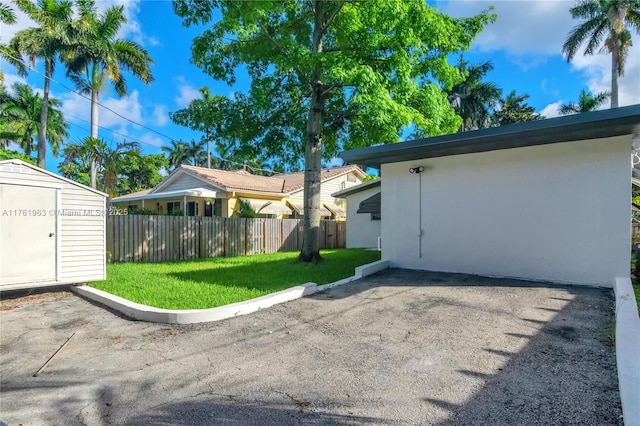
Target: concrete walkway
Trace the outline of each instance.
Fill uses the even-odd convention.
[[[613,300],[611,290],[554,286],[510,280],[485,279],[471,276],[388,270],[344,286],[245,316],[212,323],[174,326],[133,321],[66,292],[32,300],[3,300],[0,305],[1,421],[10,424],[80,424],[227,425],[262,424],[577,424],[618,424],[621,412],[617,385],[614,349],[607,343],[612,327]],[[74,332],[74,336],[38,377],[31,377]]]

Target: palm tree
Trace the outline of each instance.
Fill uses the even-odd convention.
[[[0,3],[0,23],[7,24],[15,24],[16,22],[16,16],[13,10],[7,5],[3,3]]]
[[[117,144],[114,148],[101,139],[87,137],[79,143],[70,144],[65,148],[64,153],[65,158],[64,165],[68,168],[60,170],[75,171],[80,171],[86,168],[87,164],[96,164],[97,173],[100,177],[100,185],[95,186],[111,196],[114,196],[120,174],[125,162],[125,158],[130,155],[140,155],[139,146],[138,142],[122,142]],[[71,168],[74,164],[76,168]]]
[[[564,104],[559,107],[559,112],[561,115],[565,115],[588,112],[597,110],[600,106],[604,104],[610,96],[610,92],[602,92],[594,95],[588,92],[583,89],[580,93],[578,103],[571,103],[564,105]]]
[[[171,146],[162,146],[161,150],[166,153],[169,163],[169,167],[172,169],[182,164],[188,163],[190,157],[187,144],[181,141],[171,141]]]
[[[206,142],[202,139],[199,143],[192,139],[188,145],[186,145],[186,150],[189,158],[191,158],[194,166],[200,166],[200,164],[205,162],[206,158],[205,148],[204,146]]]
[[[453,86],[452,89],[447,91],[449,102],[456,112],[463,120],[462,124],[459,131],[465,131],[488,127],[490,124],[491,115],[490,110],[495,107],[501,96],[501,90],[495,83],[482,81],[486,74],[494,68],[492,63],[488,61],[480,64],[470,65],[461,54],[458,65],[458,70],[463,74],[467,76],[464,81]]]
[[[34,137],[41,133],[41,114],[43,107],[43,99],[26,84],[15,83],[12,87],[14,94],[6,94],[2,96],[3,101],[0,105],[0,122],[1,126],[0,139],[5,140],[11,140],[19,144],[28,157],[34,148]],[[59,109],[61,103],[53,98],[49,98],[49,113],[47,117],[46,139],[51,146],[54,155],[58,155],[60,145],[64,143],[64,139],[68,136],[67,130],[69,127]]]
[[[37,28],[31,28],[18,32],[10,42],[10,46],[16,51],[28,56],[32,68],[35,64],[36,59],[40,58],[44,60],[45,72],[43,95],[37,146],[38,152],[38,166],[44,168],[46,160],[46,151],[47,117],[49,108],[50,81],[59,55],[68,43],[68,31],[72,14],[72,5],[71,1],[39,0],[37,5],[28,0],[18,0],[17,5],[25,14],[39,25]]]
[[[118,96],[123,97],[128,96],[128,88],[122,70],[126,70],[146,84],[154,80],[149,66],[154,63],[147,51],[135,42],[116,38],[119,29],[126,20],[123,6],[113,6],[107,9],[103,14],[99,14],[93,0],[78,0],[79,17],[72,22],[73,37],[70,41],[72,46],[70,52],[66,57],[67,75],[75,84],[78,90],[84,93],[91,94],[91,137],[97,140],[98,132],[98,115],[99,93],[107,81],[111,82]],[[92,163],[91,173],[92,187],[96,186],[96,165]]]
[[[567,55],[567,61],[571,61],[582,44],[587,41],[584,55],[592,55],[603,42],[605,36],[604,45],[601,49],[610,52],[612,57],[611,70],[612,74],[611,81],[611,108],[618,107],[618,77],[624,75],[624,68],[629,48],[632,44],[630,31],[626,27],[635,28],[636,32],[640,32],[640,2],[636,0],[580,0],[578,4],[570,9],[572,17],[583,21],[572,29],[563,45],[563,53]]]

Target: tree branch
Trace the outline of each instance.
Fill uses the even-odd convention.
[[[322,37],[326,32],[336,18],[338,14],[346,2],[346,0],[342,0],[340,3],[328,18],[324,24],[322,29],[320,33]]]

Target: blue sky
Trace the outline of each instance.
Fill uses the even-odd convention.
[[[530,95],[529,103],[540,113],[550,118],[557,115],[558,104],[576,101],[581,88],[597,92],[607,90],[610,84],[610,56],[604,54],[586,57],[579,54],[570,65],[561,55],[561,46],[567,34],[576,23],[567,12],[574,1],[524,1],[518,0],[500,1],[454,0],[435,2],[439,10],[456,17],[469,16],[494,5],[498,20],[484,30],[465,57],[473,63],[491,60],[496,68],[486,78],[502,87],[505,95],[512,90]],[[110,88],[101,94],[100,103],[145,127],[138,126],[101,108],[100,113],[100,136],[109,141],[119,142],[125,139],[139,141],[144,153],[158,153],[161,145],[168,145],[171,139],[181,140],[199,139],[202,135],[171,123],[168,113],[186,107],[191,100],[200,96],[198,88],[208,85],[213,94],[229,95],[232,91],[247,89],[248,82],[241,78],[233,88],[206,75],[190,63],[190,48],[193,37],[199,33],[199,29],[182,27],[180,18],[173,14],[171,1],[132,0],[128,1],[97,1],[98,7],[105,8],[114,4],[123,4],[129,22],[121,29],[120,37],[137,41],[148,50],[155,63],[152,69],[156,80],[146,87],[132,77],[128,78],[130,97],[119,99]],[[89,101],[71,92],[60,84],[53,82],[51,93],[63,103],[63,111],[71,125],[70,140],[77,141],[89,134]],[[620,106],[640,103],[640,38],[634,34],[634,45],[631,49],[625,76],[620,79]],[[6,44],[16,31],[33,25],[21,14],[17,25],[0,27],[0,41]],[[0,60],[7,85],[24,80],[15,75],[15,70],[5,62]],[[25,81],[35,88],[42,88],[43,77],[32,71]],[[64,67],[58,66],[53,79],[71,88],[72,84],[64,78]],[[47,169],[55,172],[60,159],[47,158]],[[36,67],[42,72],[42,63]]]

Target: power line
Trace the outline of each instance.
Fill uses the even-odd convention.
[[[97,105],[111,112],[117,116],[133,124],[153,132],[171,141],[179,141],[174,138],[133,120],[98,102],[96,102]],[[240,166],[247,168],[253,171],[262,171],[272,173],[277,173],[274,171],[250,166],[246,164],[237,162],[213,155],[213,157],[219,160],[224,161],[230,164]],[[154,148],[159,148],[156,146],[132,137],[99,125],[96,127],[110,132],[113,134],[117,134],[131,140]],[[64,88],[70,92],[90,101],[93,102],[91,98],[82,93],[75,90],[60,82],[53,78],[49,78],[50,81],[55,83]],[[20,62],[30,70],[46,78],[45,74],[44,74],[24,61],[21,57],[19,58],[7,53],[7,56],[15,60]],[[65,114],[68,116],[91,124],[91,122],[68,113]],[[90,132],[91,130],[78,125],[75,123],[69,123],[79,128]]]
[[[96,102],[97,105],[103,108],[121,118],[135,125],[139,126],[143,128],[151,131],[159,135],[172,141],[177,140],[167,135],[147,126],[130,119],[127,117],[104,105],[99,102]],[[49,78],[50,81],[55,83],[69,91],[88,100],[92,102],[91,98],[82,93],[77,91],[58,81],[52,78]],[[7,53],[7,56],[23,64],[29,69],[42,76],[46,78],[45,74],[36,69],[37,68],[32,67],[21,58],[18,58],[12,55]]]
[[[125,138],[153,148],[158,148],[158,147],[149,143],[119,132],[102,126],[98,126],[98,128],[113,133],[111,134],[116,134]],[[90,124],[91,122],[88,120],[81,118],[69,113],[64,113],[64,115]],[[70,122],[68,123],[84,130],[90,131],[90,129],[85,128],[76,124],[77,123]]]

